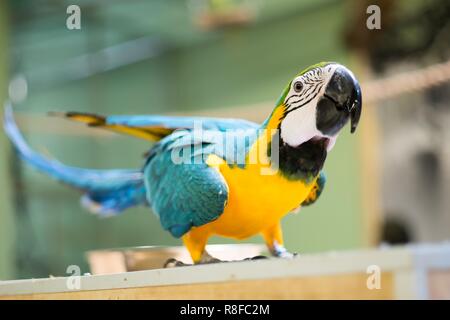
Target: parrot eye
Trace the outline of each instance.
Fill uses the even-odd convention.
[[[303,83],[299,81],[297,81],[296,83],[295,81],[293,88],[294,86],[294,90],[297,92],[300,92],[303,88]]]

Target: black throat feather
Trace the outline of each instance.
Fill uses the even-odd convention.
[[[325,140],[310,140],[298,146],[294,147],[291,146],[286,143],[280,138],[278,159],[271,156],[272,153],[269,145],[268,154],[272,159],[272,164],[277,164],[281,174],[290,180],[305,180],[305,182],[311,182],[319,173],[322,169],[327,156],[327,145]]]

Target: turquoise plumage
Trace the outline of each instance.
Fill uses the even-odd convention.
[[[91,211],[102,216],[115,215],[132,206],[141,205],[151,206],[159,218],[164,229],[179,238],[194,226],[200,226],[218,218],[223,211],[228,195],[227,185],[223,178],[215,169],[208,166],[205,162],[209,155],[214,154],[225,160],[230,166],[241,162],[256,136],[259,125],[246,120],[197,117],[185,118],[159,116],[114,116],[106,118],[104,123],[108,125],[147,126],[155,126],[173,130],[170,134],[158,141],[147,153],[144,165],[141,170],[99,170],[85,169],[64,165],[57,161],[46,158],[32,150],[26,143],[15,123],[11,107],[6,107],[5,112],[4,128],[21,158],[33,166],[54,178],[84,191],[81,203]],[[193,164],[180,166],[174,163],[171,157],[182,150],[192,150],[185,160]],[[194,123],[201,123],[202,133],[198,135],[194,128]],[[230,133],[229,129],[235,130]]]

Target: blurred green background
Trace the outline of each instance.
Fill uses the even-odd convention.
[[[336,61],[354,67],[354,54],[346,37],[352,13],[348,1],[329,0],[189,1],[184,0],[122,1],[44,1],[17,0],[0,2],[0,101],[13,93],[20,126],[30,144],[36,149],[71,165],[93,168],[136,168],[141,166],[144,152],[150,148],[149,142],[84,128],[61,119],[44,117],[47,111],[83,111],[104,114],[203,113],[226,114],[260,120],[267,116],[268,109],[241,108],[271,101],[275,102],[288,80],[306,66],[321,61]],[[151,245],[178,245],[182,243],[162,230],[156,217],[146,208],[132,208],[119,217],[100,219],[86,212],[79,204],[80,193],[31,170],[18,161],[4,135],[0,133],[0,279],[43,277],[50,275],[64,275],[68,265],[79,264],[84,272],[89,272],[84,253],[94,249]],[[328,178],[327,186],[319,202],[284,220],[285,243],[290,250],[304,253],[363,247],[367,243],[363,229],[361,174],[358,139],[344,131],[325,166]],[[75,3],[81,7],[81,30],[67,30],[66,25],[66,7]],[[230,240],[216,238],[211,243],[224,243]],[[262,242],[258,236],[249,242]]]

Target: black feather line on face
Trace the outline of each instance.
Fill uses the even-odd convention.
[[[304,76],[303,83],[309,85],[307,89],[302,91],[301,93],[292,95],[285,100],[285,103],[286,107],[290,106],[299,102],[303,100],[304,97],[312,93],[310,92],[315,92],[315,96],[317,93],[317,89],[320,84],[322,84],[322,85],[318,91],[322,88],[323,84],[323,80],[321,76],[323,70],[319,69],[315,69],[313,73],[310,72]],[[298,98],[299,99],[293,102],[289,102],[294,98]]]
[[[310,85],[310,87],[300,93],[289,96],[285,101],[285,109],[278,125],[278,129],[281,130],[281,123],[284,118],[291,112],[296,110],[304,106],[313,100],[317,96],[324,86],[323,71],[320,67],[315,69],[311,70],[304,74],[302,79],[304,84]],[[301,102],[302,100],[306,99],[307,96],[312,94],[312,96],[308,98],[305,102]],[[295,104],[300,102],[301,104],[292,108],[291,107]],[[289,101],[294,98],[299,98],[295,101],[291,102]],[[293,80],[290,85],[291,85],[295,82]]]
[[[300,108],[312,101],[316,96],[318,94],[316,94],[304,102],[302,104],[292,108],[286,108],[286,109],[283,115],[283,119],[291,112]]]
[[[322,81],[321,77],[322,71],[321,69],[314,69],[311,71],[302,76],[304,77],[302,82],[305,84],[313,86],[318,83]],[[303,90],[301,93],[292,95],[285,100],[285,105],[289,104],[289,102],[292,98],[296,98],[296,97],[300,98],[297,102],[301,100],[301,99],[307,92],[311,90],[312,86],[306,90]],[[295,84],[295,81],[291,81],[290,85],[291,87],[294,82]]]
[[[300,97],[304,95],[304,92],[301,93],[297,95],[292,95],[285,101],[285,105],[288,105],[289,104],[289,100],[292,98],[296,97]]]
[[[315,92],[317,88],[320,84],[320,82],[318,82],[313,84],[305,91],[306,96],[307,95],[310,95],[314,93],[315,93]],[[301,101],[301,99],[300,99],[296,101],[291,104]]]
[[[320,82],[311,83],[309,82],[303,82],[306,84],[311,84],[311,86],[305,90],[303,90],[303,92],[297,95],[292,95],[285,101],[285,105],[291,105],[299,102],[303,100],[303,98],[311,94],[311,91],[315,91],[320,83]],[[299,99],[295,101],[290,103],[289,101],[293,98],[297,98]]]
[[[310,89],[309,87],[308,89],[304,90],[299,94],[297,95],[293,95],[286,100],[286,103],[290,105],[292,105],[292,103],[296,103],[302,100],[307,94]],[[297,98],[299,99],[293,102],[289,103],[289,100],[292,98]]]
[[[314,88],[315,90],[310,98],[301,104],[292,108],[290,107],[295,103],[297,103],[301,101],[303,99],[300,99],[296,101],[293,102],[286,107],[285,115],[286,115],[291,112],[300,108],[312,101],[313,99],[317,97],[323,86],[323,82],[322,84],[319,85],[319,84]]]

